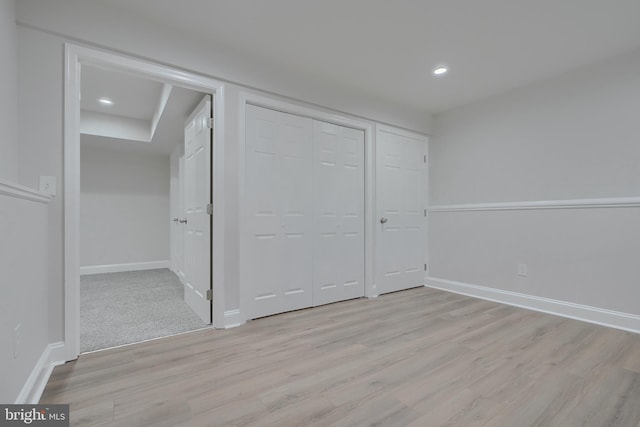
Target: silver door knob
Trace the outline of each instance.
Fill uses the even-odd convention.
[[[173,222],[178,223],[179,222],[179,218],[173,218]]]
[[[180,219],[179,222],[185,224],[187,223],[187,219],[186,218],[184,219]]]
[[[387,218],[382,217],[380,220],[381,225],[382,224],[385,224],[388,220]]]

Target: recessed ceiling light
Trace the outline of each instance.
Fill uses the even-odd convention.
[[[98,98],[98,102],[103,105],[106,106],[111,106],[113,105],[113,101],[111,99],[104,97],[100,98]]]
[[[433,70],[433,74],[437,76],[440,76],[445,74],[449,71],[448,67],[444,66],[438,66]]]

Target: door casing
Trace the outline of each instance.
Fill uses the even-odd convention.
[[[80,303],[79,244],[80,194],[80,98],[81,69],[82,65],[90,65],[123,72],[151,79],[214,95],[215,104],[214,131],[214,161],[212,165],[213,187],[213,206],[224,206],[224,113],[225,109],[224,84],[217,80],[156,63],[132,57],[69,43],[65,43],[64,96],[64,232],[63,236],[64,250],[64,343],[57,348],[54,360],[75,360],[80,353]],[[225,218],[223,209],[216,209],[213,218],[212,232],[215,237],[212,246],[213,279],[214,305],[213,327],[224,328],[224,246]]]

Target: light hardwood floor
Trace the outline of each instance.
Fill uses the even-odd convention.
[[[553,426],[621,426],[640,427],[640,335],[426,288],[418,288],[369,300],[361,299],[259,319],[241,327],[225,331],[207,330],[82,356],[78,360],[56,368],[44,392],[41,403],[70,403],[72,425],[121,426],[358,426],[362,425],[399,426],[494,426],[498,427]]]

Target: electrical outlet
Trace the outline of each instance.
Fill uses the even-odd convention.
[[[528,273],[527,268],[527,264],[519,264],[518,267],[518,271],[517,275],[523,277],[527,277]]]
[[[50,196],[56,196],[56,176],[39,176],[39,191]]]
[[[13,355],[14,359],[17,359],[20,352],[19,349],[21,345],[21,324],[18,324],[14,329]]]

